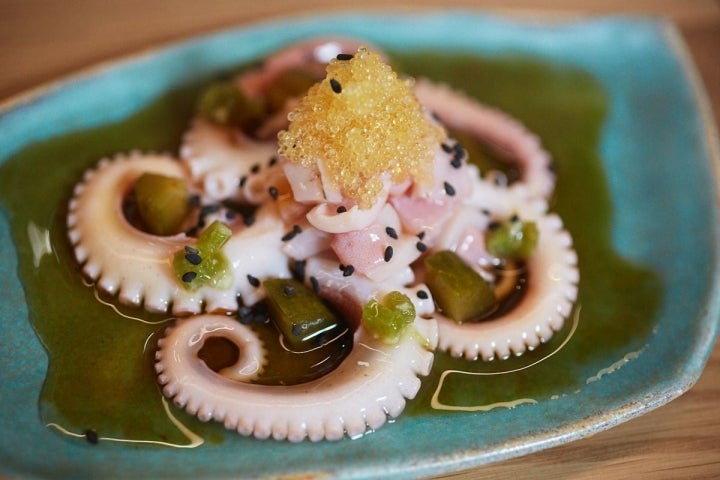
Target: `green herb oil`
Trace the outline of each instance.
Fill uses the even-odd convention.
[[[177,152],[182,134],[190,121],[200,84],[167,93],[136,114],[120,122],[47,140],[30,146],[0,166],[0,201],[8,214],[32,325],[49,355],[49,371],[39,399],[41,419],[45,424],[55,423],[72,432],[96,431],[99,436],[184,444],[188,441],[166,414],[153,368],[155,343],[171,319],[118,305],[113,299],[99,297],[94,288],[84,284],[66,235],[65,219],[72,190],[86,169],[93,167],[100,158],[132,150]],[[554,351],[566,338],[573,324],[571,320],[549,343],[516,359],[488,362],[470,362],[437,353],[432,375],[424,379],[420,393],[408,406],[405,415],[453,415],[432,408],[431,399],[445,370],[457,370],[480,375],[453,374],[446,377],[439,395],[441,404],[473,406],[530,398],[538,401],[577,390],[582,365],[599,358],[620,358],[629,350],[640,348],[652,329],[653,313],[662,298],[656,274],[624,260],[614,252],[610,242],[611,203],[599,153],[599,138],[608,105],[606,94],[593,78],[572,68],[555,66],[525,58],[479,58],[453,55],[427,54],[394,56],[397,69],[447,83],[516,117],[539,136],[554,160],[558,178],[551,209],[559,214],[573,237],[581,276],[577,330],[571,340],[550,358],[530,368],[522,369]],[[203,424],[171,406],[173,415],[212,444],[235,434],[214,423]],[[474,160],[480,161],[487,151],[470,138],[462,138]],[[49,240],[50,249],[38,257],[38,238]],[[496,169],[504,159],[489,158]],[[515,373],[497,374],[519,368]]]

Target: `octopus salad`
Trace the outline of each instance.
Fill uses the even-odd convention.
[[[75,187],[67,218],[68,234],[83,274],[104,294],[151,312],[167,312],[175,317],[156,344],[155,368],[164,396],[203,421],[214,420],[243,435],[297,442],[359,437],[400,415],[409,399],[414,399],[439,350],[467,361],[497,361],[532,350],[551,338],[570,314],[577,295],[578,269],[571,238],[547,203],[556,183],[550,159],[537,138],[514,119],[442,84],[397,75],[379,49],[348,40],[320,39],[291,46],[229,80],[211,84],[202,94],[178,155],[132,152],[101,160]],[[450,132],[461,132],[481,141],[517,165],[521,177],[512,184],[468,161],[467,151]]]

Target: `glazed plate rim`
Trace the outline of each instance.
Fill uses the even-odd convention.
[[[159,60],[174,68],[182,68],[189,59],[199,62],[198,69],[212,71],[231,65],[229,56],[200,61],[194,53],[213,46],[222,46],[233,40],[258,40],[252,45],[245,45],[231,61],[239,63],[269,52],[283,44],[315,34],[326,35],[334,33],[327,24],[340,25],[348,36],[383,39],[390,48],[403,46],[410,49],[429,48],[429,41],[456,25],[467,26],[481,25],[499,33],[485,44],[473,44],[475,37],[465,41],[457,40],[442,47],[452,49],[454,45],[484,54],[527,49],[532,54],[555,60],[556,51],[571,66],[580,61],[576,55],[563,56],[559,42],[574,35],[581,40],[594,32],[601,37],[630,26],[637,28],[671,65],[678,84],[686,88],[695,127],[689,134],[702,156],[700,168],[707,168],[712,177],[709,195],[716,204],[707,206],[713,221],[708,233],[713,237],[711,256],[710,291],[720,292],[720,269],[718,265],[718,231],[717,191],[720,160],[717,132],[705,94],[679,33],[672,23],[659,18],[621,16],[588,18],[545,15],[510,15],[458,10],[442,11],[422,10],[418,13],[367,11],[285,17],[223,30],[174,43],[94,66],[6,100],[0,104],[0,164],[23,147],[64,132],[95,126],[86,119],[76,118],[54,129],[32,129],[33,114],[68,98],[79,85],[105,81],[114,74]],[[363,478],[379,478],[391,474],[397,478],[410,478],[445,473],[522,455],[585,437],[635,417],[666,403],[689,389],[700,375],[717,336],[720,313],[720,293],[713,293],[704,298],[703,313],[692,319],[694,335],[681,355],[682,362],[661,382],[638,395],[623,398],[607,410],[600,409],[585,417],[567,419],[546,429],[512,438],[500,444],[478,444],[430,454],[426,459],[411,455],[410,462],[397,455],[385,460],[370,455],[370,461],[346,461],[328,470],[309,463],[296,468],[253,472],[263,476],[309,474]],[[87,447],[60,441],[51,434],[35,445],[0,443],[0,468],[8,474],[31,478],[40,476],[37,464],[28,463],[27,457],[16,459],[20,447],[37,452],[45,448],[59,448],[71,458],[75,455],[94,455]],[[128,110],[115,112],[116,117],[104,116],[99,124],[110,123],[130,114],[173,85],[181,83],[179,71],[164,72],[162,81],[153,81],[150,90]],[[374,434],[364,439],[314,447],[322,458],[330,461],[340,448],[363,449],[357,445],[373,441]],[[431,29],[424,39],[401,25],[385,38],[377,29],[391,25],[393,21],[415,24],[419,22]],[[0,403],[6,404],[5,394],[15,394],[11,386],[19,379],[3,369]],[[24,304],[0,306],[0,317],[27,313]],[[0,345],[0,362],[19,354],[17,345]],[[64,466],[80,476],[93,476],[81,460]],[[0,220],[0,238],[10,238],[4,210]],[[160,459],[178,458],[176,452],[154,452],[147,454]],[[114,452],[123,458],[144,457],[146,452]],[[0,428],[25,426],[9,418],[3,418]],[[15,273],[15,267],[5,260],[0,268],[3,273]],[[388,425],[380,431],[391,438],[398,425]],[[400,421],[419,425],[430,420],[419,417],[406,420]],[[543,43],[554,40],[547,53]],[[206,463],[218,460],[210,453]],[[110,460],[100,458],[94,467]],[[523,415],[523,408],[516,408],[517,415]],[[265,443],[264,449],[272,449],[272,443]],[[296,448],[309,451],[307,445]]]

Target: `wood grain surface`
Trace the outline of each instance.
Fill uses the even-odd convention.
[[[293,0],[240,1],[234,0],[112,0],[106,1],[84,0],[0,0],[0,101],[83,68],[191,36],[283,15],[330,11],[387,8],[388,0],[359,1]],[[716,346],[701,377],[688,392],[670,403],[643,416],[589,438],[515,459],[440,477],[448,479],[613,479],[628,478],[677,479],[720,478],[720,346]],[[720,117],[720,2],[708,0],[589,0],[445,1],[421,1],[390,5],[395,9],[442,8],[459,7],[508,11],[515,13],[542,12],[589,15],[627,13],[662,15],[676,22],[686,42],[707,90],[716,123]]]

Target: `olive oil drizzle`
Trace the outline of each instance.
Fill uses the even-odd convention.
[[[530,398],[520,398],[512,400],[496,402],[490,404],[474,405],[465,406],[444,404],[439,400],[446,377],[450,375],[491,376],[504,375],[517,372],[528,369],[550,358],[560,351],[571,339],[574,335],[579,324],[580,314],[581,309],[578,305],[574,310],[572,317],[572,326],[560,345],[546,355],[528,364],[513,369],[484,372],[473,372],[461,370],[444,370],[440,375],[438,384],[431,398],[431,407],[436,410],[457,411],[488,411],[498,407],[513,408],[518,405],[528,403],[538,403],[537,400]]]
[[[187,449],[199,447],[204,443],[204,439],[200,436],[196,434],[179,421],[173,414],[166,399],[161,397],[161,400],[167,417],[187,439],[189,443],[183,444],[154,440],[135,439],[98,436],[93,439],[91,443],[106,442],[126,443],[135,444],[150,444],[183,449]],[[77,438],[88,438],[88,432],[77,433],[70,430],[57,423],[51,422],[46,424],[46,427],[53,428],[59,432],[67,436]]]

